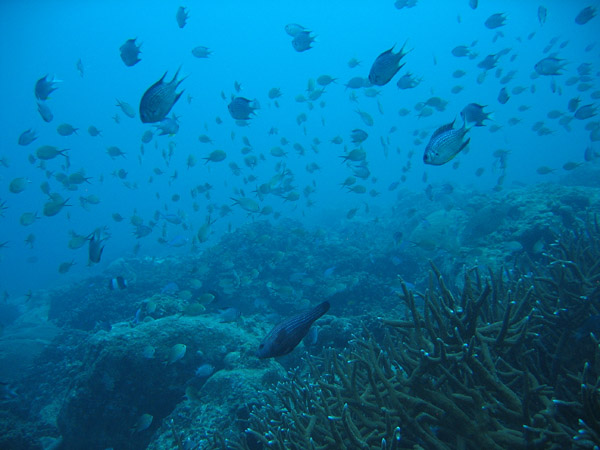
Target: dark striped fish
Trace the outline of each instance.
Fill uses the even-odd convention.
[[[159,122],[164,119],[181,96],[183,92],[175,93],[176,89],[185,78],[181,80],[176,80],[180,69],[179,68],[172,80],[168,83],[163,82],[167,72],[145,92],[141,99],[139,108],[141,121],[144,123],[152,123]]]
[[[312,309],[289,318],[279,324],[273,328],[260,345],[257,352],[257,356],[262,359],[286,355],[292,351],[307,334],[312,324],[329,310],[330,305],[329,302],[323,302]]]
[[[443,165],[452,159],[469,144],[470,138],[463,142],[464,135],[470,130],[466,128],[466,122],[464,122],[462,128],[458,129],[453,129],[454,121],[446,125],[439,127],[433,134],[425,150],[423,158],[425,164],[436,165]]]
[[[398,53],[393,52],[394,47],[384,52],[377,57],[372,66],[368,78],[372,85],[382,86],[388,83],[394,76],[405,64],[399,64],[401,59],[409,52],[403,52],[406,43]]]

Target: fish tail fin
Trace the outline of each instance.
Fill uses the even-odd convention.
[[[408,42],[408,39],[407,39],[400,50],[399,54],[403,56],[400,57],[403,57],[409,53],[412,52],[413,48],[409,49],[408,51],[404,52],[404,50]]]
[[[179,74],[182,67],[182,65],[180,65],[175,74],[171,82],[171,83],[176,82],[176,87],[186,79],[189,75],[187,75],[182,78],[178,80],[177,81],[178,74]],[[181,95],[182,91],[179,95]]]
[[[461,146],[459,150],[459,152],[463,150],[469,143],[470,142],[470,138],[468,138]]]
[[[185,90],[185,89],[180,92],[178,94],[177,92],[174,103],[176,103],[184,92]],[[184,80],[179,80],[182,81]]]

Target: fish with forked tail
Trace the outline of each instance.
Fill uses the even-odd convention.
[[[454,121],[438,128],[431,137],[424,154],[423,159],[425,164],[434,165],[443,165],[452,159],[469,144],[470,138],[465,141],[463,139],[465,135],[469,130],[466,126],[466,120],[460,129],[454,129]]]
[[[181,96],[183,91],[177,93],[176,90],[180,83],[184,81],[185,77],[179,80],[177,78],[180,70],[179,68],[171,81],[167,83],[164,82],[167,72],[143,94],[139,108],[140,116],[142,123],[154,123],[159,122],[164,119]]]
[[[258,358],[263,359],[285,355],[291,352],[307,334],[312,324],[329,310],[330,304],[326,301],[309,310],[288,318],[273,328],[258,347],[257,354]]]

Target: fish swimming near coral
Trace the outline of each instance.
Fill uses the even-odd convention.
[[[98,227],[89,237],[89,247],[88,252],[89,266],[93,263],[99,263],[104,249],[104,243],[107,237],[102,237],[102,229]]]
[[[140,116],[142,123],[154,123],[159,122],[164,119],[181,96],[184,91],[177,93],[175,92],[180,83],[186,79],[176,80],[180,69],[178,69],[172,80],[167,83],[163,82],[167,72],[143,94],[139,108]]]
[[[263,359],[285,355],[291,352],[307,334],[312,324],[329,310],[330,304],[326,301],[309,310],[288,318],[273,328],[258,347],[257,354],[258,358]]]

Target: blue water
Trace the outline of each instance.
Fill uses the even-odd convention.
[[[273,177],[278,159],[268,153],[284,137],[288,139],[286,166],[293,174],[299,201],[289,202],[269,194],[259,205],[270,206],[283,217],[293,217],[312,227],[345,221],[347,210],[368,204],[373,216],[402,201],[402,189],[417,191],[446,183],[488,192],[501,174],[494,166],[494,150],[510,150],[503,187],[557,180],[566,161],[581,162],[591,139],[585,125],[597,118],[571,122],[571,132],[545,116],[552,110],[565,111],[568,100],[580,95],[582,105],[599,102],[590,97],[597,87],[599,45],[586,52],[585,47],[598,41],[598,18],[581,27],[573,19],[588,2],[543,1],[548,10],[547,22],[541,27],[536,16],[540,2],[483,2],[473,11],[466,1],[420,1],[416,7],[397,11],[392,1],[187,2],[190,17],[184,29],[178,28],[174,15],[181,3],[168,1],[88,2],[66,1],[5,1],[0,4],[0,84],[2,92],[0,157],[8,159],[9,168],[0,166],[0,199],[8,206],[0,222],[0,265],[0,290],[17,299],[31,289],[45,288],[100,273],[115,259],[132,254],[135,243],[141,243],[140,255],[153,256],[189,252],[199,227],[207,220],[209,204],[218,207],[231,205],[230,197],[253,196],[252,190]],[[142,93],[166,72],[169,80],[180,65],[185,93],[172,110],[180,119],[180,131],[174,137],[156,137],[140,155],[141,135],[152,126],[141,124],[137,110]],[[425,146],[435,128],[459,118],[460,109],[472,102],[487,105],[493,119],[486,127],[471,129],[469,151],[442,167],[425,166],[421,160]],[[411,51],[404,59],[405,66],[374,100],[357,91],[358,103],[351,102],[343,85],[353,76],[365,76],[378,54],[396,45],[396,51],[404,42]],[[372,178],[358,181],[367,187],[367,194],[348,193],[338,185],[352,172],[340,159],[355,127],[370,133],[364,144]],[[28,155],[44,144],[69,149],[70,169],[63,169],[64,157],[47,162],[49,171],[71,173],[83,168],[92,181],[70,192],[28,160]],[[177,249],[158,244],[164,221],[160,221],[151,235],[136,241],[129,218],[137,211],[147,225],[156,211],[183,214],[188,230],[167,223],[167,241],[183,233],[190,243]],[[496,100],[501,86],[493,68],[479,85],[477,63],[489,54],[508,48],[512,50],[498,62],[503,74],[516,69],[516,76],[505,87],[523,86],[528,89],[502,105]],[[99,265],[87,266],[87,245],[77,251],[68,249],[69,230],[86,235],[106,225],[111,235]],[[259,101],[261,108],[245,128],[236,125],[226,109],[236,81],[243,85],[239,95]],[[33,89],[36,81],[47,73],[62,81],[47,103],[56,117],[46,125],[38,114]],[[222,233],[256,219],[234,205],[233,213],[213,223],[208,241],[196,245],[199,250],[215,244]],[[535,63],[554,51],[567,61],[564,74],[554,78],[559,91],[551,92],[551,77],[530,78]],[[311,108],[293,98],[306,93],[308,81],[326,73],[338,79]],[[295,52],[283,26],[298,22],[318,36],[313,48],[303,53]],[[54,217],[41,216],[46,196],[38,188],[45,180],[71,204]],[[592,63],[593,88],[583,93],[565,83],[584,62]],[[142,43],[141,63],[126,68],[119,56],[119,47],[130,37]],[[419,119],[414,105],[436,95],[448,101],[447,110]],[[251,142],[253,155],[265,155],[253,171],[243,164],[243,136]],[[407,71],[424,80],[416,89],[398,90],[395,81]],[[479,56],[473,60],[453,57],[450,50],[459,44],[472,45]],[[501,11],[507,14],[506,26],[491,31],[483,25],[488,16]],[[413,152],[412,166],[399,190],[389,192],[388,185],[400,179],[409,152]],[[40,137],[26,148],[16,145],[19,134],[32,127]],[[31,182],[21,194],[11,194],[7,187],[14,177],[27,177]],[[217,148],[228,152],[225,162],[205,164],[201,159]],[[37,211],[41,218],[28,228],[18,224],[21,213]],[[210,199],[190,196],[190,189],[205,183],[211,184]],[[127,118],[115,105],[117,98],[135,106],[136,118]],[[194,59],[190,50],[199,44],[214,51],[208,59]],[[55,129],[62,122],[79,128],[78,135],[61,137]],[[541,120],[555,133],[540,137],[530,127]],[[126,158],[111,159],[104,150],[113,144],[126,152]],[[83,210],[78,197],[93,194],[102,201]],[[283,92],[278,108],[266,93],[275,86]],[[367,127],[356,113],[357,108],[372,115],[376,124]],[[129,190],[112,172],[127,170],[127,181],[138,188]],[[66,274],[58,274],[59,263],[75,260],[75,266]],[[176,146],[168,167],[161,154],[173,142]],[[86,131],[91,124],[102,130],[102,137],[91,138]],[[306,186],[314,186],[311,208],[302,192]],[[543,177],[536,172],[540,165],[559,170]],[[243,169],[240,176],[232,175],[228,163],[235,162]],[[37,237],[32,250],[23,242],[30,232]],[[190,154],[196,155],[198,164],[189,170],[185,163]],[[304,168],[314,161],[322,169],[310,175]],[[206,133],[215,143],[201,144],[197,137]],[[291,146],[299,142],[307,151],[302,157]],[[83,78],[74,67],[79,57],[84,64]],[[451,76],[458,68],[468,72],[461,80]],[[308,121],[299,127],[295,118],[306,112]],[[555,37],[559,39],[548,54],[542,50]],[[354,57],[362,63],[352,70],[346,63]],[[449,92],[457,83],[465,87],[459,95]],[[111,219],[114,212],[126,218],[119,224]],[[513,116],[522,119],[515,127],[507,123]],[[329,142],[338,135],[344,139],[340,146]],[[397,114],[402,107],[412,112],[403,118]],[[415,145],[416,132],[428,133]],[[317,152],[310,148],[315,138],[320,141]],[[389,138],[387,156],[380,143]],[[243,183],[250,174],[257,177],[256,182]],[[517,110],[522,104],[532,107],[523,113]],[[484,168],[483,176],[475,176],[477,168]],[[117,113],[121,120],[118,124],[111,118]],[[154,167],[166,172],[157,177]],[[492,134],[491,125],[502,126]],[[267,134],[275,126],[279,134]]]

